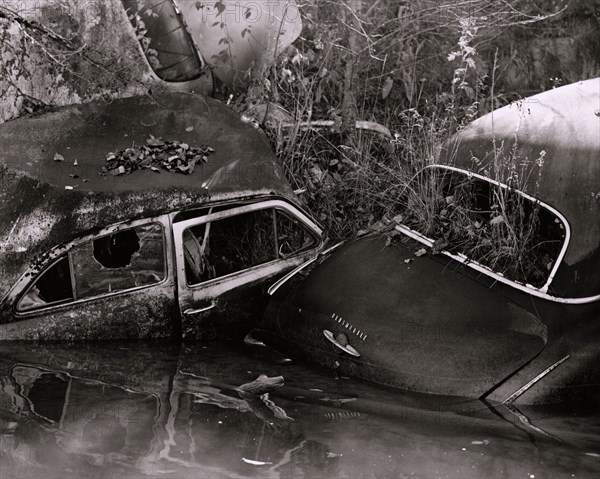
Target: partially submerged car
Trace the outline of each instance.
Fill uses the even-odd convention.
[[[538,94],[517,104],[508,105],[477,120],[444,143],[436,164],[429,165],[416,176],[405,192],[405,202],[420,214],[406,213],[390,223],[387,233],[377,232],[345,244],[323,260],[304,264],[270,289],[273,298],[260,325],[252,337],[274,347],[345,374],[389,386],[426,393],[483,398],[491,401],[533,403],[589,399],[597,405],[600,398],[600,117],[600,79],[593,79]],[[515,249],[516,255],[501,256],[509,249]],[[521,241],[507,242],[509,235]]]
[[[217,334],[234,336],[246,333],[266,305],[266,288],[279,277],[317,254],[322,247],[321,228],[303,209],[280,169],[266,138],[222,103],[192,94],[173,93],[69,106],[44,115],[10,121],[0,126],[0,173],[0,339],[81,339],[163,337],[210,337]],[[156,159],[167,146],[173,149],[156,167]],[[183,164],[188,151],[201,152]]]

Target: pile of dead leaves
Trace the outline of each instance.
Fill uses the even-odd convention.
[[[107,164],[102,169],[102,174],[110,174],[114,176],[125,175],[140,169],[149,169],[158,173],[162,169],[172,172],[187,174],[192,174],[198,162],[208,162],[208,155],[216,150],[206,145],[196,148],[180,141],[168,141],[150,135],[145,145],[135,146],[114,152],[108,153],[106,158]]]

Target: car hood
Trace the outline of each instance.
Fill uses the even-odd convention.
[[[343,372],[391,386],[428,393],[480,397],[536,356],[546,344],[546,327],[537,317],[458,270],[465,266],[449,263],[445,257],[437,255],[414,256],[420,245],[411,240],[386,247],[386,236],[376,235],[356,240],[342,247],[314,269],[308,277],[294,287],[281,288],[266,313],[261,329],[272,333],[272,338],[291,353],[302,351],[308,359],[329,367],[337,360]],[[352,358],[334,349],[324,336],[324,329],[335,335],[345,333],[350,343],[360,354],[360,358]],[[339,357],[331,356],[332,348]]]

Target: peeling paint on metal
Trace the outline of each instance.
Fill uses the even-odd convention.
[[[18,227],[12,229],[9,238],[17,252],[22,252],[27,250],[33,245],[37,244],[49,235],[55,223],[59,220],[59,216],[48,211],[44,207],[39,207],[23,216],[19,216],[20,221],[15,223]]]

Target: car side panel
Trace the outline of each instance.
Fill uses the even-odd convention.
[[[43,267],[33,268],[19,279],[0,306],[0,340],[82,340],[128,338],[165,338],[180,335],[180,321],[176,290],[174,269],[171,258],[172,242],[169,234],[164,235],[165,266],[165,276],[161,282],[127,291],[120,291],[88,299],[82,299],[67,303],[24,312],[17,312],[15,306],[19,301],[22,294],[41,271],[71,248],[89,241],[98,235],[85,237],[55,249],[47,255]],[[145,219],[121,225],[121,228],[160,222],[167,234],[168,217]],[[104,232],[113,232],[114,227],[109,227]]]
[[[39,311],[25,317],[13,318],[12,322],[0,325],[0,340],[80,340],[126,338],[163,338],[178,335],[179,325],[178,307],[174,293],[175,287],[172,279],[163,283],[144,289],[66,305],[49,312]],[[15,315],[10,311],[4,311],[4,315]]]

